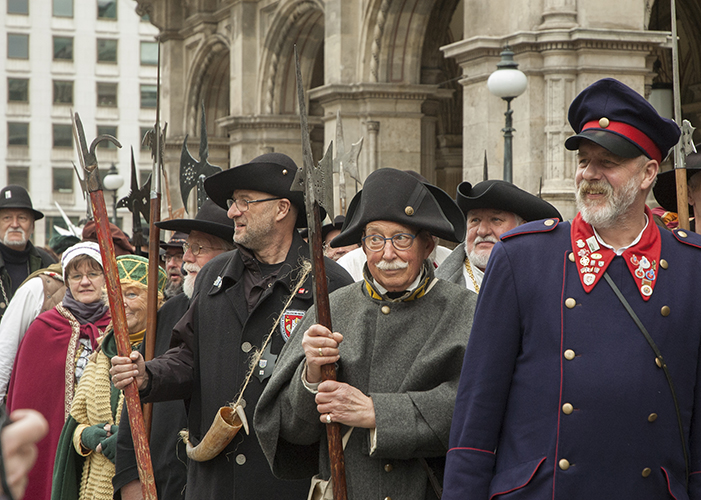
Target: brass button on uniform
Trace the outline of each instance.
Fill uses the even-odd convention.
[[[410,206],[407,206],[405,209],[405,214],[408,216],[412,216],[415,212],[414,208]]]
[[[287,175],[288,172],[287,169],[283,169],[282,171],[282,175]]]
[[[553,226],[555,223],[556,222],[552,219],[548,219],[544,221],[544,225],[548,227]]]
[[[392,498],[388,496],[389,497],[385,497],[384,500],[392,500]]]
[[[558,463],[559,468],[564,471],[568,470],[570,468],[570,464],[568,460],[566,459],[561,459]]]
[[[685,238],[689,235],[684,231],[681,230],[676,233],[682,238]]]
[[[604,117],[602,117],[599,121],[599,126],[602,128],[606,128],[610,125],[610,121],[608,118]]]
[[[390,472],[394,469],[393,468],[392,464],[389,463],[384,465],[384,471],[389,473]]]
[[[4,302],[0,302],[0,309],[5,309],[6,307],[6,303]]]
[[[571,262],[575,262],[575,257],[573,252],[570,252],[568,256],[568,258]]]
[[[642,472],[642,477],[647,478],[651,473],[651,469],[649,468],[644,468]]]
[[[239,465],[244,465],[246,462],[246,456],[243,454],[238,454],[235,459],[236,463]]]
[[[648,422],[654,422],[658,417],[658,415],[657,414],[653,412],[648,417]]]
[[[568,403],[566,403],[562,405],[562,410],[564,414],[569,415],[574,411],[572,404]]]
[[[386,305],[385,305],[381,307],[381,312],[386,315],[388,315],[390,312],[390,307]]]
[[[242,343],[241,348],[243,352],[247,353],[252,349],[252,345],[251,343],[246,341]]]
[[[668,263],[665,259],[661,259],[660,262],[660,267],[664,269],[667,269],[668,267]]]
[[[567,298],[565,301],[565,306],[570,309],[574,308],[576,305],[576,300],[573,298]]]
[[[669,306],[666,306],[666,305],[661,308],[661,315],[665,317],[669,315],[671,311]]]
[[[655,364],[660,368],[662,368],[662,360],[658,357],[656,357],[655,360]]]
[[[573,350],[569,349],[568,349],[564,351],[564,355],[565,359],[569,360],[573,360],[575,357],[575,353]]]

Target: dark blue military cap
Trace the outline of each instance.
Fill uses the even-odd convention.
[[[674,121],[661,117],[654,108],[637,92],[615,79],[607,78],[595,82],[580,93],[572,103],[569,109],[568,120],[577,135],[568,138],[564,144],[568,150],[577,150],[581,139],[587,139],[622,157],[631,158],[643,155],[661,162],[667,155],[669,151],[679,140],[680,130]]]

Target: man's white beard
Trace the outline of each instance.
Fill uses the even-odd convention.
[[[488,254],[478,253],[474,251],[478,243],[487,242],[491,242],[495,244],[500,240],[492,235],[484,237],[476,236],[475,240],[473,244],[473,250],[468,252],[467,245],[467,239],[465,242],[465,246],[466,254],[469,259],[471,264],[478,268],[482,270],[486,269],[487,264],[491,254],[491,250]]]
[[[26,234],[24,230],[20,228],[14,229],[11,228],[6,231],[5,236],[2,241],[4,245],[11,247],[15,246],[24,248],[26,246],[27,242]],[[20,240],[10,240],[7,236],[11,233],[20,233],[23,238]]]
[[[199,273],[201,267],[196,264],[192,263],[184,263],[183,268],[187,273],[183,278],[183,291],[189,300],[193,297],[195,282],[197,275],[191,273]]]
[[[378,269],[383,270],[396,270],[405,269],[408,267],[408,263],[398,258],[392,261],[381,260],[375,265]]]
[[[576,192],[576,204],[583,220],[596,228],[610,228],[619,223],[621,218],[634,202],[639,191],[639,180],[634,176],[627,184],[617,191],[605,180],[590,182],[582,179]],[[597,202],[591,202],[585,198],[587,193],[598,193],[606,195],[603,201]]]

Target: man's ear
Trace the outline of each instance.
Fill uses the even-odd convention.
[[[276,221],[281,221],[289,214],[291,207],[291,203],[287,198],[283,198],[277,201],[277,210]]]
[[[659,171],[659,163],[655,160],[649,159],[645,164],[643,168],[644,172],[644,178],[641,184],[641,190],[647,190],[653,185]]]

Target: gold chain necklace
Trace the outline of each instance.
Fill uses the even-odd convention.
[[[477,293],[479,293],[480,288],[474,275],[471,264],[468,257],[466,257],[464,261],[464,264],[467,272],[474,286],[476,294]]]

